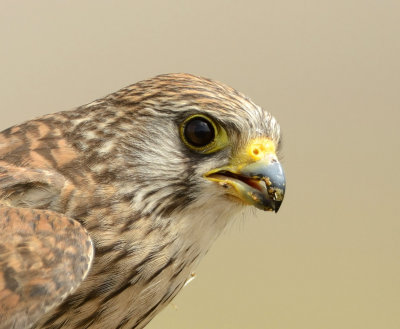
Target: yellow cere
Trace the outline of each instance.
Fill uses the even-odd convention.
[[[257,161],[262,159],[266,157],[269,154],[275,154],[276,150],[275,143],[269,139],[265,138],[261,139],[257,139],[253,141],[252,142],[249,146],[247,150],[247,154],[254,160],[252,161]]]

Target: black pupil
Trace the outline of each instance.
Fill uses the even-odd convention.
[[[205,146],[213,141],[215,136],[214,130],[212,124],[207,120],[203,118],[194,118],[188,122],[185,126],[184,134],[186,139],[191,145],[199,147]]]

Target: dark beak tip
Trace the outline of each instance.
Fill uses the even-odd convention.
[[[282,202],[281,201],[278,201],[274,202],[274,209],[273,209],[276,214],[279,210],[281,206]]]
[[[260,205],[256,206],[257,207],[262,210],[267,211],[271,211],[277,213],[281,207],[282,201],[276,201],[269,199],[267,199],[263,201],[261,205],[261,202]]]

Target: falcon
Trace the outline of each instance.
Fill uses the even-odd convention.
[[[70,329],[74,328],[107,329],[143,328],[161,309],[169,303],[190,278],[195,267],[232,218],[252,206],[265,211],[278,211],[284,197],[285,177],[277,156],[280,140],[280,128],[273,116],[239,92],[221,83],[188,74],[166,74],[134,84],[74,110],[47,115],[7,129],[0,133],[0,328]]]

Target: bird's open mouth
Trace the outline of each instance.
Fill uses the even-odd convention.
[[[259,191],[262,191],[267,187],[265,181],[263,180],[251,178],[238,174],[233,173],[225,170],[222,170],[216,173],[212,174],[211,174],[207,177],[211,178],[218,179],[222,182],[225,178],[225,180],[238,181],[242,182]]]
[[[235,168],[222,168],[213,170],[207,173],[205,177],[210,180],[218,183],[227,189],[228,193],[237,197],[247,204],[253,205],[260,209],[268,211],[278,211],[283,200],[285,188],[285,180],[282,168],[278,161],[271,164],[259,163],[254,163],[248,166],[243,167],[240,171]]]

